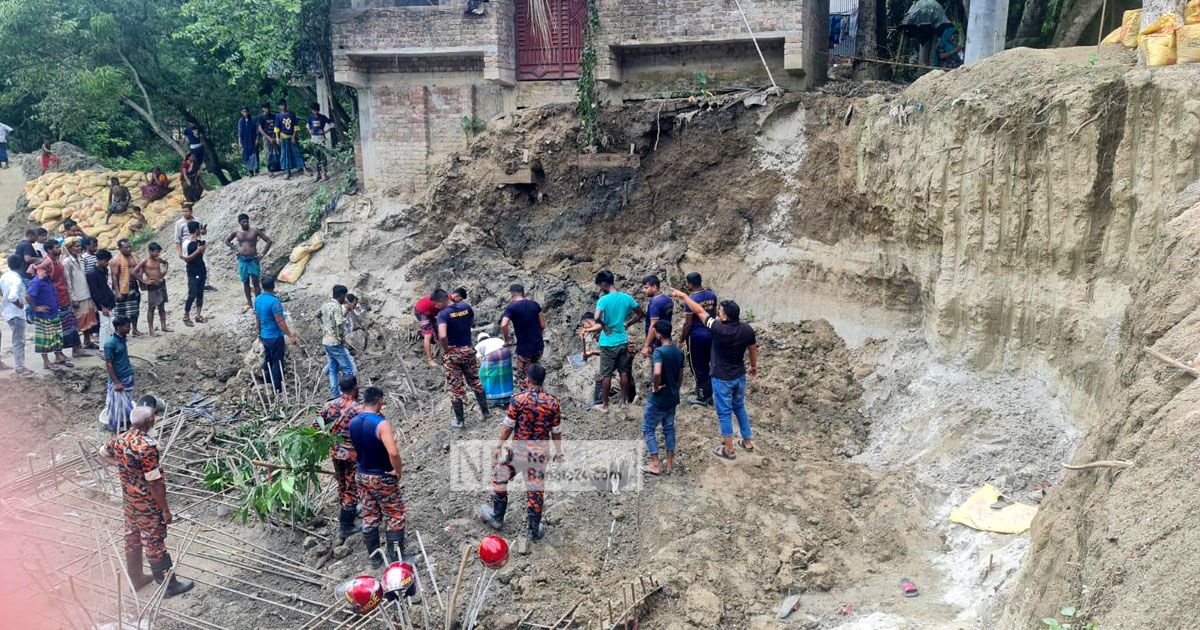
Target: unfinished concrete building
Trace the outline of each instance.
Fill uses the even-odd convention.
[[[495,0],[482,4],[483,15],[466,14],[464,0],[337,0],[332,15],[336,81],[358,90],[360,176],[367,189],[412,197],[427,184],[432,160],[463,147],[472,128],[502,113],[526,107],[574,101],[588,18],[588,0]],[[596,0],[596,79],[602,99],[613,102],[701,91],[719,86],[778,85],[793,89],[803,89],[824,73],[825,57],[817,52],[827,37],[827,15],[797,0]],[[530,18],[534,9],[546,10],[548,24]]]

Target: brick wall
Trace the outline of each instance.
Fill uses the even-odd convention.
[[[733,0],[597,0],[601,18],[601,37],[605,44],[614,46],[634,44],[666,43],[705,39],[740,38],[747,36],[745,25]],[[741,4],[755,33],[799,33],[802,29],[802,3],[798,0],[742,0]]]

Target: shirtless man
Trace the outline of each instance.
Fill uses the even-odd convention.
[[[253,310],[253,298],[261,293],[260,278],[261,274],[260,261],[260,256],[266,256],[273,244],[272,239],[259,229],[251,227],[249,216],[243,213],[238,216],[239,228],[234,230],[224,239],[224,243],[237,255],[239,275],[242,281],[247,304],[244,311]],[[260,255],[257,249],[257,244],[260,239],[266,244]],[[251,283],[253,287],[253,296],[251,292]]]
[[[128,208],[132,200],[132,198],[128,188],[121,184],[119,179],[115,176],[110,179],[108,206],[105,222],[107,224],[112,215],[124,213]]]
[[[162,330],[167,333],[174,332],[167,326],[166,311],[166,304],[168,300],[165,278],[169,265],[168,261],[161,257],[162,249],[158,242],[153,242],[148,245],[149,256],[140,262],[134,269],[134,276],[143,283],[147,291],[147,320],[148,332],[150,336],[157,336],[154,327],[155,311],[159,314]]]

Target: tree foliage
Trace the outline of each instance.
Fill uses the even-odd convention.
[[[197,121],[208,137],[208,169],[222,181],[236,177],[235,170],[227,165],[235,140],[237,113],[241,105],[286,95],[308,101],[312,91],[288,83],[308,83],[317,49],[328,49],[328,0],[70,0],[0,0],[0,71],[5,89],[0,90],[0,119],[17,129],[12,141],[17,150],[32,150],[44,136],[69,140],[102,157],[130,155],[139,150],[153,154],[183,153],[179,132],[188,121]]]

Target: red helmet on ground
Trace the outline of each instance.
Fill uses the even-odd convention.
[[[375,609],[382,600],[382,586],[377,579],[369,575],[360,575],[349,580],[341,585],[338,590],[343,593],[353,612],[358,615],[364,615]]]
[[[507,563],[509,552],[509,547],[507,542],[501,537],[497,535],[490,535],[481,540],[478,551],[481,562],[489,569],[497,570],[503,567]]]
[[[413,566],[406,562],[394,562],[383,572],[383,593],[390,599],[394,599],[399,596],[412,597],[416,592],[416,575]]]

